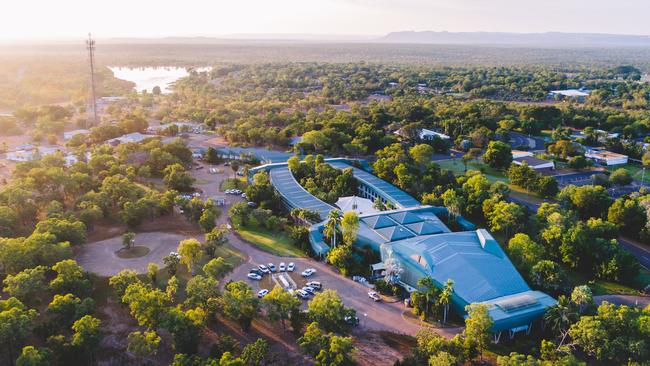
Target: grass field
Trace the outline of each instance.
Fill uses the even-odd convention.
[[[492,168],[483,163],[477,161],[473,161],[467,164],[467,169],[481,171],[491,183],[498,181],[501,181],[508,184],[511,190],[511,195],[517,198],[534,203],[539,204],[544,201],[536,195],[520,187],[509,184],[509,180],[502,172]],[[452,171],[456,176],[465,174],[465,169],[464,165],[460,159],[456,159],[454,160],[445,160],[437,162],[442,169],[446,169]]]
[[[633,178],[640,181],[643,177],[645,182],[648,182],[650,177],[650,170],[647,170],[644,178],[643,173],[643,168],[641,165],[633,164],[626,164],[622,165],[609,167],[606,169],[612,172],[618,169],[622,168],[628,171]]]
[[[293,244],[290,238],[284,232],[272,232],[267,230],[256,228],[242,227],[236,230],[241,237],[241,238],[257,246],[263,250],[278,256],[285,256],[304,257],[305,253],[295,246]]]
[[[220,186],[220,190],[223,191],[230,189],[238,189],[242,190],[246,188],[247,185],[245,180],[244,180],[240,178],[227,178],[222,181]]]

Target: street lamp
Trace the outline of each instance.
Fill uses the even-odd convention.
[[[363,314],[364,318],[363,326],[366,327],[367,321],[367,313],[365,313]]]

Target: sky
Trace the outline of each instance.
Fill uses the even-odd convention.
[[[650,0],[391,0],[144,0],[3,0],[0,4],[0,40],[33,39],[81,39],[90,31],[96,38],[127,37],[216,36],[244,34],[380,35],[395,31],[424,30],[458,32],[467,31],[514,32],[522,33],[550,31],[650,35]]]

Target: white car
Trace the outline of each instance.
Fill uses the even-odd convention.
[[[313,275],[316,271],[316,270],[312,268],[309,268],[305,270],[300,274],[304,277],[309,277]]]
[[[285,272],[286,270],[286,266],[284,262],[281,262],[279,265],[279,271],[281,272]]]
[[[275,272],[277,271],[275,265],[272,263],[268,263],[267,265],[269,269],[271,272]]]
[[[377,302],[381,301],[381,298],[378,293],[374,291],[370,291],[369,293],[368,291],[368,297],[372,299],[373,301]]]
[[[266,274],[270,273],[269,267],[268,269],[265,265],[261,264],[258,266],[261,271]]]
[[[303,299],[309,299],[309,294],[306,292],[300,289],[299,289],[294,292],[298,295],[297,296]]]
[[[261,276],[255,273],[248,273],[247,277],[250,279],[255,280],[261,280],[262,278]]]
[[[261,289],[258,293],[258,298],[263,298],[265,296],[269,293],[269,290],[267,289]]]
[[[306,283],[306,286],[311,287],[311,288],[319,290],[322,289],[322,284],[320,282],[316,281],[311,281]]]
[[[289,272],[293,272],[295,269],[295,264],[292,262],[290,262],[287,267],[287,271]]]
[[[315,293],[315,289],[309,286],[306,286],[302,288],[302,290],[310,294],[310,295],[314,295]]]

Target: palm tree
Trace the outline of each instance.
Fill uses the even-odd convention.
[[[574,306],[566,296],[560,295],[558,298],[558,302],[555,306],[548,308],[544,317],[545,321],[550,324],[552,330],[561,337],[560,347],[568,333],[569,326],[578,319],[578,315],[575,310]]]
[[[447,318],[451,297],[453,293],[453,286],[454,282],[450,279],[448,279],[445,284],[440,294],[439,299],[441,303],[444,307],[443,318],[443,324],[445,324]]]
[[[336,236],[337,232],[341,219],[341,214],[339,210],[333,210],[329,212],[324,228],[324,233],[327,238],[331,240],[332,247],[336,247]]]
[[[430,313],[430,305],[438,295],[438,290],[435,286],[434,280],[430,276],[426,276],[421,278],[417,281],[417,286],[424,289],[423,293],[426,299],[426,313]]]

